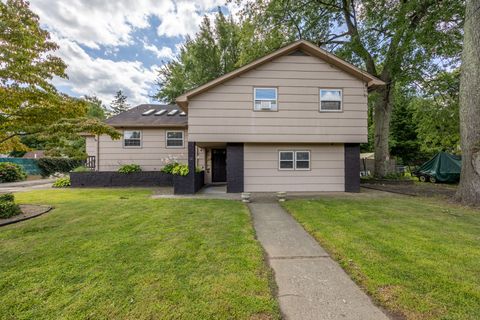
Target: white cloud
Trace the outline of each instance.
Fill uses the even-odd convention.
[[[71,39],[91,48],[98,49],[99,45],[112,46],[124,45],[132,43],[132,38],[131,33],[137,28],[145,28],[149,27],[148,18],[152,14],[160,17],[162,12],[169,11],[175,7],[170,0],[117,0],[113,1],[95,0],[90,0],[86,1],[76,0],[65,1],[61,0],[31,0],[31,6],[34,11],[39,14],[42,24],[46,24],[50,30],[54,32],[61,37]]]
[[[67,87],[74,93],[80,95],[95,94],[106,103],[110,102],[116,90],[122,89],[127,95],[131,104],[144,103],[149,101],[149,92],[152,88],[156,74],[156,66],[145,67],[142,62],[145,51],[152,53],[159,59],[171,59],[180,48],[179,42],[173,47],[157,46],[147,39],[136,39],[134,32],[139,29],[156,28],[157,35],[170,37],[192,35],[197,31],[204,14],[213,15],[211,11],[220,5],[225,5],[225,0],[119,0],[112,1],[98,0],[31,0],[31,9],[40,16],[40,21],[50,32],[54,41],[61,45],[57,53],[68,65],[69,80],[55,79],[55,84]],[[130,61],[115,61],[108,59],[113,57],[117,60],[123,58],[120,46],[130,46]],[[157,17],[159,26],[150,26],[150,17]],[[82,48],[88,48],[96,50],[92,57]],[[227,6],[231,10],[236,10],[231,1]]]
[[[165,47],[165,46],[159,49],[158,47],[153,44],[150,44],[144,41],[143,44],[144,49],[155,54],[157,57],[158,58],[166,58],[170,59],[173,58],[174,55],[172,49],[169,47]]]
[[[68,64],[67,73],[70,76],[68,80],[58,78],[54,80],[55,84],[68,87],[73,92],[79,95],[90,94],[96,94],[106,105],[112,100],[115,92],[120,89],[127,95],[129,103],[133,105],[148,102],[148,95],[155,79],[157,66],[153,66],[146,69],[140,61],[116,61],[100,58],[92,58],[76,43],[66,39],[55,40],[61,46],[58,55]]]

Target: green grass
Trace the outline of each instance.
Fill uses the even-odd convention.
[[[358,283],[380,303],[388,309],[409,319],[480,319],[480,211],[464,208],[436,200],[414,197],[403,197],[387,196],[376,198],[366,196],[362,198],[327,198],[311,201],[303,200],[287,201],[284,206],[332,255],[353,278]]]
[[[264,262],[261,248],[255,239],[248,211],[240,202],[218,200],[150,199],[148,190],[49,190],[16,194],[18,203],[52,204],[56,209],[43,216],[13,225],[0,228],[0,319],[275,319],[279,317],[278,305],[271,293],[271,274]]]

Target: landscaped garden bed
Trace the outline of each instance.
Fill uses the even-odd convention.
[[[479,245],[480,211],[448,203],[444,200],[419,197],[389,196],[384,194],[380,196],[366,196],[362,198],[334,197],[325,197],[320,200],[295,200],[286,202],[284,206],[320,243],[362,287],[382,305],[406,319],[453,319],[458,320],[477,319],[480,314],[480,280],[479,273],[480,249]]]
[[[151,191],[138,189],[57,189],[21,193],[17,194],[17,202],[27,204],[43,203],[55,207],[48,215],[22,223],[3,227],[0,234],[0,319],[215,319],[280,319],[278,306],[271,290],[271,272],[264,262],[262,249],[256,240],[247,208],[241,202],[222,200],[174,199],[150,199]]]

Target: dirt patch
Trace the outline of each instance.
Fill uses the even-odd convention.
[[[22,212],[21,214],[5,219],[0,219],[0,226],[3,226],[30,219],[41,215],[48,212],[52,209],[52,207],[43,205],[20,205]]]
[[[409,185],[405,185],[399,184],[395,185],[391,184],[373,184],[363,183],[361,186],[365,188],[389,192],[415,196],[434,197],[451,198],[454,196],[457,189],[457,185],[445,184],[421,183],[417,183]]]

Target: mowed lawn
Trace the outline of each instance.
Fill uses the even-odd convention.
[[[383,305],[408,319],[480,319],[480,211],[464,208],[438,200],[415,197],[384,196],[375,198],[367,196],[353,198],[337,197],[311,201],[303,200],[287,201],[284,206],[340,263],[345,270],[378,301]]]
[[[16,194],[19,203],[51,204],[56,208],[42,217],[0,228],[0,319],[279,319],[278,305],[271,293],[271,274],[264,262],[261,248],[255,239],[247,208],[240,202],[218,200],[150,199],[150,192],[146,190],[49,190]]]

